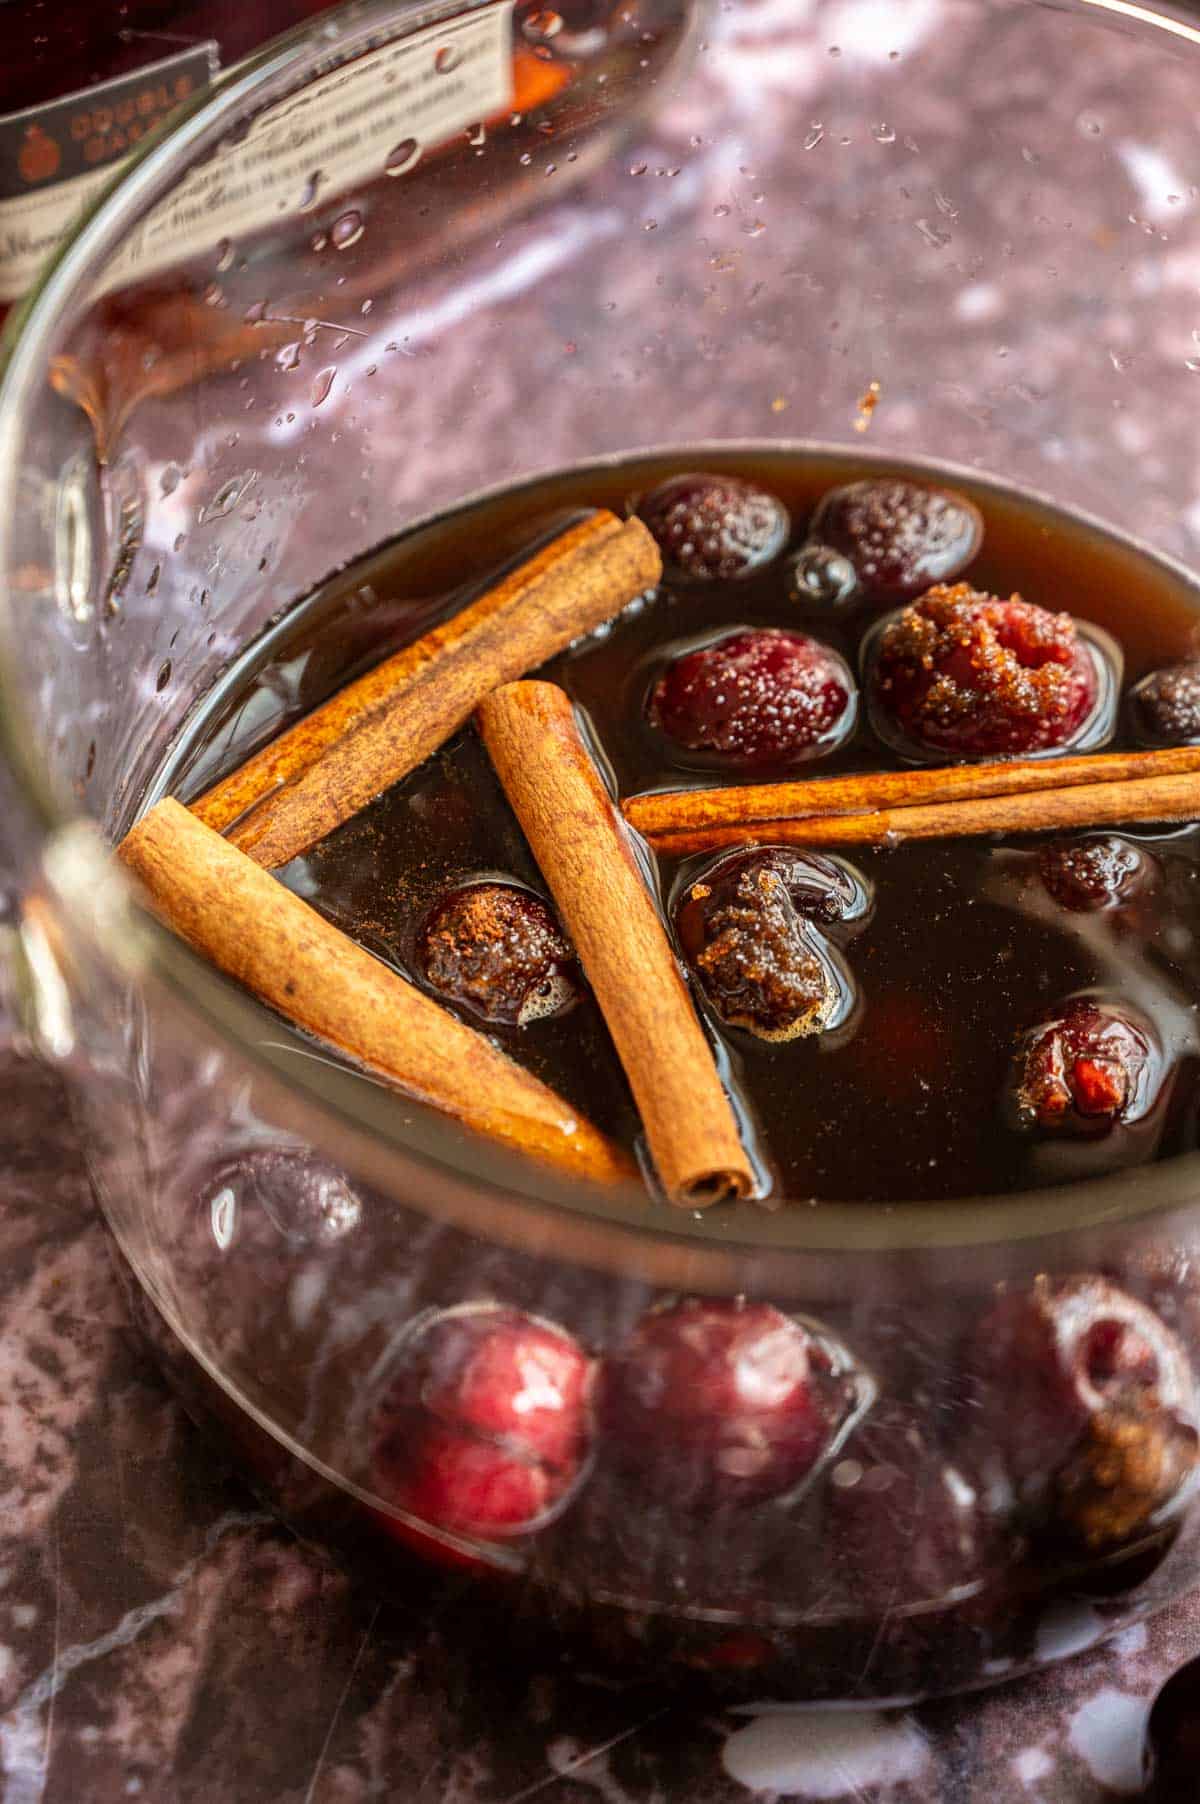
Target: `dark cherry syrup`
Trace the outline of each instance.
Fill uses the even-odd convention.
[[[349,679],[458,608],[502,568],[590,504],[641,512],[661,538],[668,570],[661,589],[544,669],[577,702],[618,794],[991,757],[1192,738],[1186,711],[1198,596],[1185,577],[1132,545],[1029,497],[952,476],[869,468],[847,456],[799,450],[638,460],[563,474],[468,507],[396,540],[325,583],[252,646],[197,709],[162,784],[190,797]],[[778,1033],[745,985],[746,957],[728,923],[746,919],[747,878],[714,931],[726,936],[695,974],[695,992],[771,1179],[770,1201],[939,1199],[997,1194],[1096,1174],[1189,1150],[1197,1141],[1200,827],[1060,837],[991,838],[849,849],[830,879],[860,899],[817,920],[793,884],[755,879],[754,907],[770,889],[778,1006],[792,1011]],[[539,877],[473,729],[282,873],[284,880],[365,946],[440,997],[631,1146],[639,1126],[604,1024],[559,935]],[[659,861],[660,892],[684,953],[698,950],[691,894],[719,860]],[[495,945],[518,930],[517,969],[499,977],[480,946],[456,948],[450,928],[486,914]]]

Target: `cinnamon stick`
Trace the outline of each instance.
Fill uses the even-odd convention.
[[[1023,833],[1123,824],[1132,825],[1200,819],[1200,773],[1185,773],[936,802],[858,814],[822,815],[756,822],[752,825],[707,826],[653,840],[655,850],[681,856],[754,842],[795,845],[895,844],[906,840]]]
[[[358,945],[175,800],[160,801],[125,837],[118,855],[140,881],[156,914],[188,943],[282,1015],[412,1095],[456,1117],[466,1125],[578,1176],[612,1181],[636,1176],[628,1158],[550,1089]]]
[[[786,821],[807,822],[823,816],[877,813],[893,808],[920,806],[1101,783],[1200,772],[1200,745],[1149,751],[1109,753],[865,773],[755,785],[646,794],[629,798],[624,804],[626,821],[660,850],[676,849],[676,836],[682,836],[691,851],[728,843],[727,829],[744,839],[748,829],[763,827],[774,836]]]
[[[418,765],[460,727],[490,690],[533,669],[609,618],[659,580],[662,562],[654,540],[639,520],[622,521],[600,509],[529,559],[481,598],[332,697],[215,786],[194,805],[195,815],[264,867],[277,868],[308,849]]]
[[[567,927],[606,1020],[642,1117],[651,1155],[666,1194],[674,1202],[695,1208],[752,1192],[756,1181],[709,1046],[617,809],[607,793],[580,734],[568,697],[552,683],[525,681],[498,688],[479,706],[478,721],[487,750]]]

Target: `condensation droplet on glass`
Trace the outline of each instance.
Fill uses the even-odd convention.
[[[1036,166],[1040,160],[1038,155],[1030,146],[1022,146],[1020,154],[1024,162],[1032,166]]]
[[[226,298],[220,285],[214,282],[207,285],[202,296],[205,305],[211,308],[219,308],[227,305]]]
[[[162,693],[170,682],[173,668],[171,660],[167,659],[163,662],[158,671],[156,679],[156,693]]]
[[[803,142],[803,150],[808,151],[816,148],[822,141],[824,137],[824,126],[818,122],[813,122]]]
[[[762,235],[767,229],[765,222],[759,218],[754,218],[745,224],[742,229],[745,235],[755,237]]]
[[[658,222],[654,219],[649,219],[643,222],[643,231],[650,232],[658,229]]]
[[[182,479],[182,472],[176,464],[168,463],[162,471],[159,480],[160,493],[165,497],[174,493]]]
[[[543,173],[546,178],[557,172],[557,165],[553,162],[546,164]]]
[[[648,166],[646,162],[642,161],[634,162],[630,167],[629,172],[630,176],[639,177],[646,174]]]
[[[234,261],[235,251],[232,242],[228,239],[221,239],[217,246],[217,259],[216,268],[218,273],[223,273],[230,269]]]
[[[872,135],[875,141],[885,145],[894,143],[896,139],[896,130],[886,122],[880,122],[872,127]]]
[[[458,68],[462,60],[461,48],[455,44],[441,46],[436,52],[434,59],[434,67],[436,72],[442,74],[449,74]]]
[[[236,1194],[227,1184],[215,1193],[210,1204],[210,1225],[213,1239],[220,1250],[225,1251],[231,1244],[235,1234],[238,1210]]]
[[[317,232],[313,236],[310,242],[311,248],[314,252],[318,253],[324,250],[328,243],[328,236],[323,232]]]
[[[344,250],[349,248],[360,240],[365,230],[362,214],[354,208],[339,216],[330,229],[330,239],[335,249]]]
[[[180,531],[176,536],[173,542],[173,551],[177,553],[181,550],[186,541],[186,534]]]
[[[935,227],[928,219],[922,218],[915,222],[918,231],[928,244],[935,248],[944,248],[952,242],[952,236],[949,232]]]
[[[836,45],[829,46],[828,53],[831,58],[839,58],[842,53],[840,46]]]
[[[1079,116],[1077,123],[1080,130],[1090,135],[1097,136],[1102,134],[1103,126],[1102,121],[1093,114],[1084,113]]]
[[[297,368],[301,360],[301,346],[299,342],[295,341],[287,343],[276,353],[275,362],[280,371],[289,372]]]
[[[156,563],[153,568],[147,581],[145,592],[147,596],[153,596],[157,590],[161,575],[161,564]]]
[[[556,37],[563,28],[564,22],[562,16],[555,10],[548,8],[537,8],[526,16],[522,22],[522,33],[529,43],[543,43]]]
[[[934,190],[933,195],[934,203],[939,212],[953,221],[957,220],[959,216],[959,210],[947,195],[942,191]]]
[[[390,152],[385,162],[385,174],[390,177],[397,177],[403,174],[413,166],[419,158],[421,151],[419,140],[414,137],[407,137],[399,142]]]
[[[320,187],[324,177],[324,171],[319,168],[311,172],[302,189],[298,204],[298,210],[302,212],[309,210],[315,205]]]
[[[1127,371],[1133,363],[1132,355],[1110,348],[1108,353],[1110,362],[1114,370],[1120,373]]]
[[[520,154],[519,159],[520,166],[530,166],[532,162],[532,153],[527,150]]]
[[[211,520],[227,517],[241,501],[257,478],[257,471],[251,470],[229,479],[216,492],[210,501],[200,508],[196,522],[201,525]]]
[[[1189,358],[1185,360],[1185,368],[1192,373],[1200,373],[1200,358]]]
[[[715,218],[725,218],[729,216],[731,212],[731,208],[729,204],[725,203],[719,203],[711,209]]]
[[[311,389],[311,402],[313,407],[319,407],[327,399],[337,373],[336,366],[327,366],[318,372],[314,378]]]
[[[474,124],[467,129],[467,143],[474,148],[480,148],[486,144],[486,126],[482,121]]]
[[[900,60],[901,53],[897,50],[894,49],[888,52],[888,62],[895,62]]]

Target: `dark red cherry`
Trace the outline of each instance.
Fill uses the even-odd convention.
[[[1018,1124],[1045,1131],[1097,1134],[1143,1117],[1155,1103],[1164,1077],[1163,1059],[1152,1026],[1132,1009],[1078,997],[1068,1000],[1053,1016],[1039,1023],[1024,1036],[1016,1054],[1012,1082]]]
[[[1200,1657],[1184,1663],[1159,1690],[1148,1717],[1143,1754],[1143,1778],[1148,1804],[1187,1804],[1197,1795],[1197,1776],[1200,1772]]]
[[[1013,597],[1006,601],[961,584],[934,588],[885,624],[875,648],[870,691],[880,729],[889,737],[897,734],[914,746],[944,754],[995,755],[1044,751],[1070,745],[1095,710],[1101,685],[1095,657],[1068,614],[1054,614]]]
[[[655,683],[648,701],[649,719],[670,739],[687,750],[716,753],[742,766],[799,762],[823,755],[846,736],[855,718],[855,684],[846,664],[834,650],[802,634],[775,629],[742,629],[676,658]]]
[[[704,581],[733,580],[748,576],[777,556],[786,541],[790,526],[788,512],[774,496],[739,478],[703,473],[684,473],[666,481],[641,498],[637,511],[659,545],[666,567],[687,577]]]
[[[419,1324],[403,1344],[387,1392],[375,1415],[373,1482],[382,1496],[433,1526],[487,1541],[536,1528],[565,1501],[580,1479],[590,1448],[594,1364],[569,1334],[555,1325],[499,1305],[485,1303],[446,1310]]]
[[[808,1473],[827,1445],[845,1410],[845,1398],[827,1350],[800,1324],[768,1304],[690,1298],[645,1315],[617,1356],[608,1362],[602,1382],[601,1419],[609,1456],[654,1492],[687,1507],[760,1499],[788,1491]]]
[[[933,584],[950,581],[965,569],[978,552],[983,537],[983,521],[978,509],[960,493],[898,477],[862,480],[830,491],[822,500],[812,522],[811,537],[843,554],[852,565],[862,591],[871,599],[895,603],[912,599]]]
[[[1043,886],[1053,901],[1068,912],[1094,912],[1118,907],[1132,899],[1147,883],[1150,862],[1140,849],[1116,835],[1098,835],[1085,838],[1054,840],[1044,845],[1038,853],[1038,871]]]
[[[1200,662],[1192,661],[1170,666],[1150,673],[1131,690],[1130,700],[1135,730],[1145,743],[1162,746],[1200,742]]]
[[[547,904],[532,892],[511,884],[483,880],[456,888],[440,899],[428,915],[417,940],[417,957],[429,985],[445,998],[464,1005],[486,1021],[524,1026],[543,1017],[564,1013],[579,998],[580,976],[574,953]]]
[[[979,1388],[973,1414],[976,1432],[1012,1488],[1013,1499],[1098,1551],[1126,1542],[1176,1493],[1196,1461],[1194,1376],[1183,1346],[1154,1311],[1101,1276],[1057,1281],[1040,1277],[1028,1288],[1005,1294],[976,1330],[974,1361]]]

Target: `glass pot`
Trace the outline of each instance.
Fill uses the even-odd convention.
[[[0,681],[14,883],[13,967],[30,1035],[72,1074],[98,1191],[143,1320],[195,1412],[216,1426],[278,1508],[401,1586],[411,1552],[468,1567],[504,1605],[679,1680],[829,1699],[918,1697],[1008,1676],[1161,1605],[1200,1576],[1190,1480],[1127,1534],[1086,1547],[1046,1536],[1022,1506],[1062,1474],[1004,1459],[1004,1412],[974,1388],[977,1347],[1038,1299],[1134,1298],[1200,1359],[1194,1156],[1037,1194],[943,1204],[870,1202],[679,1216],[638,1193],[570,1186],[309,1049],[140,910],[105,848],[131,824],[189,708],[233,655],[320,578],[420,519],[543,470],[673,443],[816,440],[889,461],[935,457],[1083,510],[1186,565],[1200,535],[1200,138],[1200,35],[1180,17],[1116,0],[739,0],[699,19],[685,3],[436,6],[374,1],[291,37],[233,73],[144,151],[84,221],[9,328],[0,402]],[[645,1316],[683,1300],[797,1316],[847,1351],[854,1404],[813,1470],[782,1497],[672,1496],[642,1486],[598,1434],[541,1511],[499,1533],[469,1533],[390,1494],[374,1456],[382,1398],[431,1325],[546,1324],[603,1364]]]

